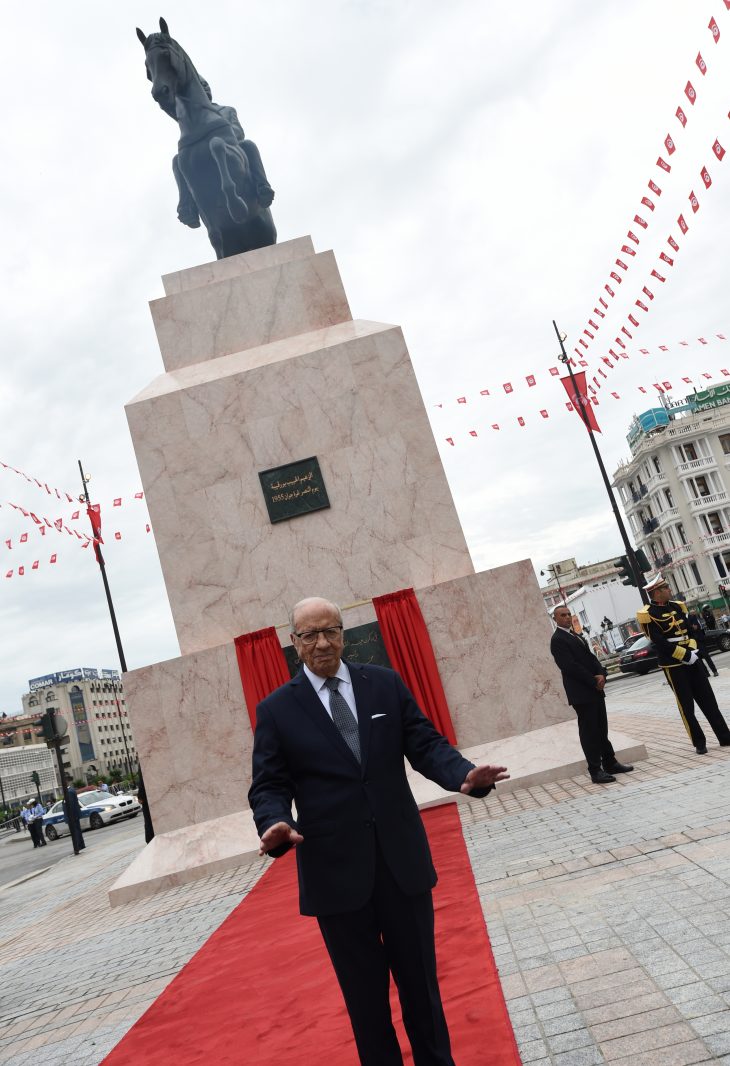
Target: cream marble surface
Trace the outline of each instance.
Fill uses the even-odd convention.
[[[258,855],[258,838],[250,810],[245,810],[156,836],[111,888],[109,898],[112,907],[199,879],[221,870],[250,864]],[[476,764],[488,763],[508,766],[512,778],[496,786],[500,793],[563,779],[585,771],[585,763],[580,747],[575,723],[566,722],[496,742],[463,750],[463,754]],[[421,809],[455,801],[468,803],[470,797],[447,792],[407,767],[410,786]],[[612,730],[611,736],[618,757],[621,761],[635,763],[647,757],[645,747],[627,735]]]
[[[311,237],[305,236],[268,247],[210,262],[167,274],[162,277],[163,287],[166,295],[173,295],[214,282],[223,280],[239,275],[313,255],[314,249]]]
[[[181,650],[186,653],[218,644],[286,617],[289,605],[317,588],[327,588],[332,598],[344,604],[403,587],[430,585],[474,572],[401,331],[393,326],[351,322],[211,361],[158,378],[126,407]],[[312,455],[318,456],[331,508],[274,525],[270,524],[257,472]]]
[[[328,251],[303,258],[295,258],[246,273],[240,273],[152,301],[150,307],[164,366],[168,371],[351,319],[350,309],[333,253]],[[240,259],[255,253],[245,253]]]

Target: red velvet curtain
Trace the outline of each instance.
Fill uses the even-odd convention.
[[[457,741],[428,631],[413,589],[409,588],[393,593],[373,598],[373,603],[388,656],[393,667],[400,675],[423,711],[436,727],[455,746]]]
[[[234,641],[246,704],[252,728],[255,728],[256,717],[255,713],[257,704],[278,687],[290,679],[290,675],[284,655],[274,628],[268,628],[238,636]]]

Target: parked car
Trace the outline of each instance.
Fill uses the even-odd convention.
[[[99,790],[78,794],[81,826],[82,830],[96,829],[126,818],[136,817],[142,808],[136,797],[124,794],[115,795]],[[58,801],[47,812],[43,819],[45,836],[51,841],[70,832],[64,816],[62,801]]]
[[[636,641],[642,639],[643,635],[639,633],[637,634],[632,634],[627,637],[623,645],[617,649],[617,654],[622,654],[628,651]]]
[[[637,673],[642,675],[659,667],[658,659],[652,643],[648,638],[642,636],[632,644],[629,650],[621,655],[619,662],[620,671],[626,673]],[[730,631],[723,629],[707,629],[705,633],[706,646],[708,651],[730,651]]]

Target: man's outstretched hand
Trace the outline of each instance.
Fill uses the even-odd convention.
[[[304,837],[291,827],[286,822],[279,822],[270,827],[264,833],[260,839],[259,855],[262,856],[274,849],[288,844],[295,845],[303,842]]]
[[[486,788],[494,784],[499,781],[507,780],[510,776],[507,772],[507,767],[497,766],[486,765],[475,767],[470,770],[460,788],[461,793],[468,794],[475,790]]]

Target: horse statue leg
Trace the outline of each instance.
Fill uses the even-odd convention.
[[[219,171],[222,190],[230,217],[238,223],[245,223],[250,217],[249,206],[239,193],[229,165],[229,160],[234,162],[234,171],[239,179],[238,185],[245,185],[245,180],[248,176],[248,162],[241,149],[228,144],[223,138],[214,136],[210,139],[209,146]]]
[[[179,200],[177,208],[177,215],[180,222],[191,228],[200,228],[200,219],[198,209],[188,184],[180,168],[178,155],[173,158],[173,171],[179,193]]]

